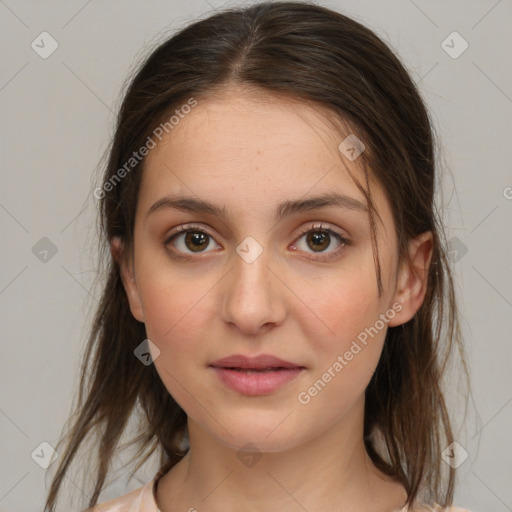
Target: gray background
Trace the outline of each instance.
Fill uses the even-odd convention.
[[[0,306],[2,314],[2,357],[0,361],[0,512],[41,511],[51,469],[42,469],[30,456],[36,450],[44,460],[42,442],[55,446],[70,409],[89,320],[99,292],[91,289],[95,272],[94,237],[95,201],[90,192],[99,182],[96,170],[113,130],[114,113],[119,104],[121,86],[140,57],[177,28],[226,4],[222,0],[124,1],[0,1],[0,35],[3,59],[0,72],[1,150],[0,228],[1,232]],[[511,0],[454,1],[399,0],[371,1],[330,0],[321,4],[343,12],[370,26],[397,51],[422,89],[443,145],[442,157],[449,171],[445,175],[442,201],[452,245],[467,349],[472,372],[474,404],[464,419],[460,402],[451,403],[461,430],[458,439],[470,456],[460,467],[460,484],[454,502],[473,511],[503,512],[512,510],[512,383],[510,333],[512,326],[511,214],[512,210],[512,117]],[[106,499],[124,494],[152,477],[152,464],[127,484],[119,479],[102,495]],[[58,42],[58,49],[45,60],[30,45],[45,30]],[[470,44],[466,51],[454,59],[441,44],[455,30]],[[461,51],[462,40],[448,38],[452,53]],[[53,244],[58,252],[42,252]]]

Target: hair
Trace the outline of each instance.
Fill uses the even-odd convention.
[[[388,328],[381,358],[365,392],[364,440],[367,451],[376,467],[405,486],[409,507],[421,496],[448,507],[453,500],[455,473],[441,459],[441,451],[455,439],[441,385],[449,357],[457,345],[467,374],[459,325],[453,279],[447,257],[445,237],[435,203],[436,174],[434,130],[420,93],[403,65],[390,48],[368,28],[344,15],[323,7],[301,2],[263,2],[247,7],[226,9],[185,27],[159,45],[144,60],[126,88],[110,146],[99,205],[100,250],[106,261],[106,277],[82,361],[78,398],[69,432],[59,440],[59,446],[66,443],[47,497],[45,512],[54,512],[60,487],[78,450],[89,434],[95,440],[96,454],[95,482],[88,506],[96,505],[130,418],[138,414],[140,429],[128,445],[139,447],[131,462],[138,462],[133,474],[155,453],[163,471],[172,468],[189,450],[181,444],[186,435],[187,415],[165,388],[153,365],[145,366],[134,356],[134,350],[146,337],[145,325],[132,317],[117,261],[109,251],[110,241],[119,236],[128,255],[133,247],[134,222],[144,158],[120,177],[119,171],[146,142],[156,128],[188,100],[213,97],[228,86],[238,86],[321,106],[351,128],[367,149],[360,156],[368,187],[359,185],[367,200],[374,243],[377,225],[367,176],[371,175],[381,184],[390,203],[396,228],[400,261],[406,261],[408,240],[430,230],[433,237],[433,254],[428,272],[426,297],[415,316],[402,326]],[[378,248],[374,246],[377,277],[381,292]]]

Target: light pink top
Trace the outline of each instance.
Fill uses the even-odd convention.
[[[156,503],[156,499],[155,490],[158,479],[163,475],[160,471],[154,478],[143,486],[121,497],[97,505],[93,508],[83,512],[161,512]],[[442,512],[469,512],[468,510],[459,508],[442,509],[440,506],[435,507],[429,507],[421,509],[421,511]],[[398,512],[409,512],[405,507]]]

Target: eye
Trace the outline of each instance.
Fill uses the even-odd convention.
[[[190,225],[181,225],[164,241],[164,245],[167,246],[171,244],[177,249],[175,252],[189,254],[205,252],[205,249],[212,245],[213,237],[203,229],[198,226]]]
[[[323,254],[319,257],[314,258],[322,261],[336,256],[346,245],[350,245],[349,241],[339,233],[329,228],[324,228],[322,224],[318,226],[312,226],[302,232],[299,237],[299,241],[304,235],[308,235],[305,239],[306,250],[301,247],[298,249],[308,252],[307,248],[312,248],[314,253],[318,253]],[[331,247],[333,236],[338,243],[338,247],[331,251],[328,251],[326,256],[322,256],[327,248]],[[300,244],[295,244],[291,247],[295,250]]]
[[[314,248],[312,252],[321,255],[314,258],[314,259],[323,261],[336,256],[346,245],[350,245],[349,241],[339,233],[320,224],[319,226],[311,226],[300,233],[299,240],[306,235],[306,248],[302,247],[299,243],[292,245],[292,250],[300,250],[309,253],[308,248]],[[165,239],[164,246],[173,245],[172,251],[175,253],[188,254],[210,252],[206,250],[212,245],[215,245],[213,236],[199,226],[193,225],[181,225]],[[333,237],[339,245],[335,250],[329,251],[323,256],[327,248],[331,247]]]

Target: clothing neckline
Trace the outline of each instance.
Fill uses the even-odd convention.
[[[168,469],[164,468],[157,473],[153,479],[148,483],[148,487],[151,492],[151,494],[154,506],[155,512],[163,512],[159,508],[157,504],[157,498],[156,494],[159,481],[168,471]],[[406,505],[401,509],[395,512],[408,512]]]
[[[169,470],[169,467],[167,466],[158,471],[154,477],[147,485],[147,490],[150,492],[154,507],[154,512],[163,512],[159,508],[157,504],[157,498],[156,494],[159,481]],[[409,508],[405,505],[404,507],[395,512],[410,512]],[[435,504],[436,509],[429,509],[433,511],[435,510],[439,510],[439,505]],[[455,509],[456,511],[461,509]],[[462,510],[461,510],[461,512],[466,512]]]

